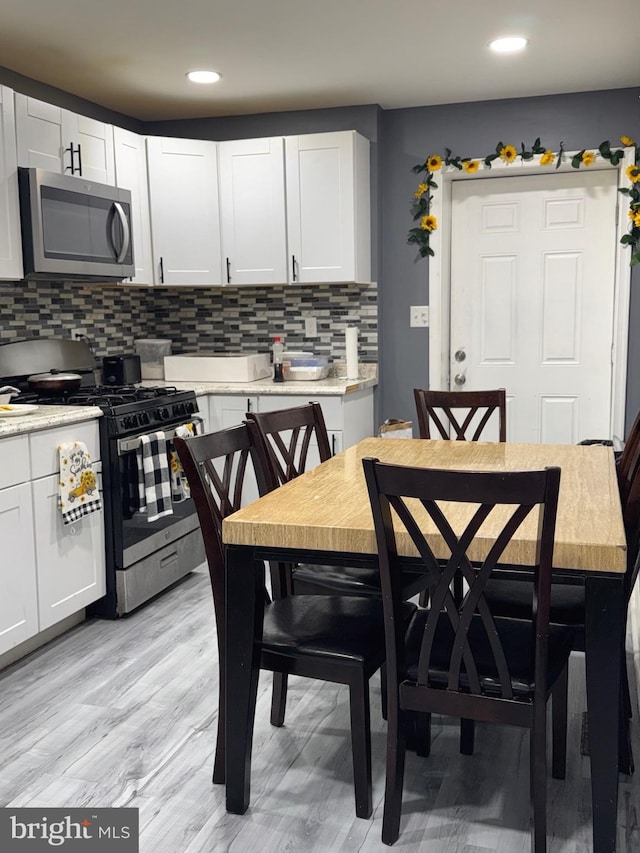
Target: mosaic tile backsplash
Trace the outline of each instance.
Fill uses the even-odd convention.
[[[345,328],[352,323],[359,327],[359,359],[363,362],[378,362],[377,285],[308,285],[304,287],[236,288],[205,289],[199,288],[149,288],[32,282],[0,282],[0,341],[5,342],[36,336],[69,337],[72,329],[80,330],[88,337],[96,356],[134,351],[135,338],[170,338],[173,352],[201,350],[234,352],[241,351],[269,351],[274,334],[283,337],[286,348],[293,350],[305,349],[338,361],[345,360]],[[317,337],[305,337],[305,317],[316,317]]]

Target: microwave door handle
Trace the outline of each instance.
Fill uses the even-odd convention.
[[[129,223],[123,208],[119,202],[114,202],[113,205],[120,220],[123,231],[123,241],[122,246],[117,258],[117,263],[122,263],[126,257],[130,243],[130,230]]]

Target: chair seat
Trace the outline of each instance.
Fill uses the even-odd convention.
[[[282,655],[326,657],[360,665],[371,657],[372,653],[384,649],[383,609],[381,600],[351,596],[297,595],[272,602],[265,609],[262,647],[265,652],[275,652]],[[408,603],[403,606],[407,623],[415,610],[415,606]]]
[[[294,585],[298,585],[302,593],[311,593],[316,588],[320,591],[327,590],[355,596],[368,596],[381,597],[381,585],[378,567],[371,568],[348,566],[343,567],[311,564],[298,564],[293,570],[292,574]],[[425,585],[425,572],[413,572],[409,570],[403,570],[403,587],[411,594],[404,597],[410,597],[423,589]]]
[[[533,698],[534,682],[534,670],[533,666],[535,638],[530,619],[526,622],[516,619],[496,618],[495,623],[504,651],[514,693],[518,698],[529,699]],[[502,693],[493,654],[481,618],[476,615],[471,622],[468,639],[473,655],[482,689],[487,695],[498,696]],[[443,613],[439,618],[435,634],[429,675],[431,684],[446,687],[449,677],[449,662],[454,640],[454,632],[447,615]],[[550,626],[549,637],[549,665],[547,679],[548,684],[554,684],[566,664],[572,648],[574,631],[570,626]],[[407,632],[406,647],[407,679],[415,683],[418,679],[418,660],[428,614],[428,610],[419,610],[414,615]],[[462,690],[469,690],[469,682],[463,668],[460,679]]]
[[[500,616],[508,616],[517,619],[530,620],[532,613],[533,591],[532,582],[491,578],[485,587],[485,597],[493,614]],[[584,587],[552,583],[550,622],[566,625],[579,626],[584,625],[585,615],[585,594]]]

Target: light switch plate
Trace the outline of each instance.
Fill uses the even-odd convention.
[[[318,333],[317,330],[317,320],[314,316],[305,317],[305,337],[316,337]]]
[[[411,306],[410,311],[410,327],[429,327],[429,305],[422,305],[420,306]]]

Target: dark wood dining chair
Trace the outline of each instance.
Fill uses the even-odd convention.
[[[303,474],[309,467],[309,452],[315,441],[320,462],[328,461],[332,455],[322,410],[319,402],[310,402],[305,405],[263,413],[249,412],[246,416],[252,432],[254,442],[260,453],[267,480],[263,487],[264,491],[270,491]],[[285,589],[296,594],[323,594],[337,592],[342,594],[381,597],[380,576],[377,570],[355,566],[330,566],[310,564],[301,564],[293,566],[281,566],[276,570],[272,569],[272,584],[275,590]],[[404,576],[404,591],[406,600],[424,589],[424,576],[420,573],[406,572]]]
[[[640,563],[640,412],[631,429],[617,464],[617,475],[623,518],[627,541],[627,568],[624,580],[624,590],[626,610],[637,579]],[[550,619],[553,624],[571,625],[575,628],[574,641],[574,651],[585,652],[585,592],[583,584],[575,585],[552,583]],[[533,603],[533,589],[530,583],[521,580],[497,577],[490,580],[484,594],[496,614],[507,618],[530,619]],[[621,720],[621,738],[620,771],[629,774],[634,772],[633,756],[628,748],[628,720],[631,716],[631,702],[626,661],[624,650],[621,665],[621,697],[624,716]],[[472,744],[472,734],[467,734]]]
[[[369,680],[384,662],[384,638],[381,600],[372,598],[339,596],[286,596],[271,602],[265,589],[264,629],[260,650],[260,668],[286,676],[292,674],[348,685],[350,696],[350,712],[356,815],[363,818],[371,817],[372,809]],[[213,777],[214,783],[225,783],[225,569],[221,531],[223,518],[240,508],[243,481],[248,465],[253,459],[258,485],[264,481],[260,458],[253,445],[248,427],[244,424],[217,432],[186,439],[176,438],[174,443],[185,472],[196,508],[204,541],[214,601],[220,671],[217,738]],[[407,603],[404,608],[402,618],[407,621],[415,607]]]
[[[499,441],[506,442],[506,389],[474,391],[439,391],[415,388],[414,395],[417,413],[420,438],[427,439],[439,436],[444,439],[477,441],[481,439],[488,425],[494,422],[497,415]]]
[[[552,773],[557,779],[565,776],[568,663],[574,631],[567,626],[549,626],[549,614],[552,560],[560,474],[560,468],[521,472],[468,472],[390,465],[365,457],[363,464],[373,515],[382,581],[387,659],[387,762],[382,841],[391,845],[399,838],[407,719],[414,713],[436,713],[530,728],[531,795],[534,851],[546,851],[546,703],[553,694],[554,727]],[[537,563],[533,569],[537,607],[529,622],[502,619],[492,613],[484,594],[485,585],[519,527],[531,512],[538,512]],[[400,564],[398,553],[405,553],[409,546],[416,550],[432,582],[431,608],[417,611],[406,634],[397,619],[401,602],[398,580]],[[498,532],[486,548],[484,560],[471,562],[469,554],[481,526],[490,516]],[[445,542],[449,559],[436,558],[424,532],[430,524]],[[460,574],[469,588],[460,603],[452,595],[452,580]],[[476,505],[466,510],[463,532],[454,517],[456,504]]]

